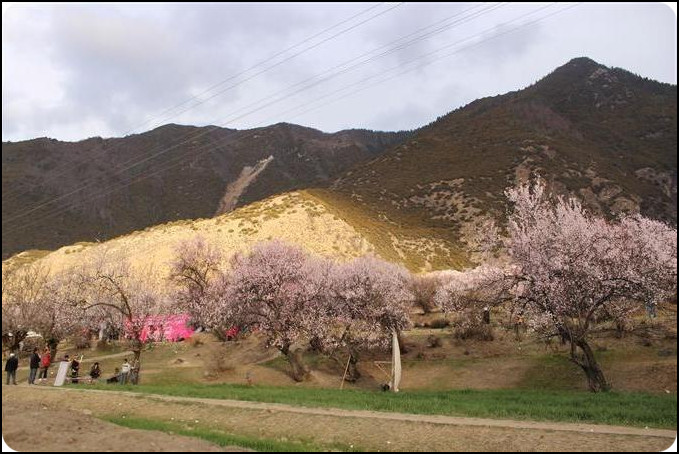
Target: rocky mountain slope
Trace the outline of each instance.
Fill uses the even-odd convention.
[[[506,187],[537,174],[548,180],[555,192],[578,195],[592,211],[612,216],[627,212],[638,212],[677,225],[677,87],[645,79],[618,68],[608,68],[584,57],[571,61],[528,88],[494,97],[481,99],[448,114],[418,131],[408,140],[387,153],[348,172],[334,183],[332,193],[324,192],[327,198],[364,211],[362,216],[381,220],[393,232],[399,231],[401,239],[393,242],[393,256],[410,255],[417,261],[418,249],[413,246],[410,253],[399,251],[398,243],[414,240],[425,228],[434,240],[438,238],[455,257],[442,255],[439,261],[451,263],[463,259],[466,233],[476,231],[486,215],[502,220],[508,207],[503,192]]]
[[[27,249],[52,249],[79,241],[99,241],[157,224],[180,219],[209,217],[278,193],[328,182],[352,166],[378,155],[388,147],[404,140],[407,134],[351,130],[328,134],[309,128],[284,123],[263,128],[241,131],[212,127],[199,128],[189,126],[167,125],[146,133],[115,139],[93,138],[73,144],[44,138],[2,145],[2,257]],[[256,176],[248,173],[266,159],[267,165]]]
[[[282,219],[276,197],[213,220],[183,221],[176,225],[209,226],[210,235],[234,251],[254,241],[278,237],[302,244],[310,250],[340,257],[372,251],[391,261],[403,263],[415,272],[470,265],[470,245],[489,216],[503,223],[508,208],[504,189],[539,173],[557,193],[578,195],[592,211],[611,217],[633,211],[677,225],[677,86],[650,81],[618,68],[608,68],[584,57],[570,61],[530,87],[495,97],[481,99],[454,111],[409,135],[346,131],[331,135],[290,125],[278,125],[256,132],[237,149],[237,131],[220,130],[224,149],[241,151],[227,155],[210,151],[210,157],[189,158],[175,171],[139,184],[122,199],[112,197],[112,202],[67,214],[53,230],[66,233],[89,215],[94,218],[107,220],[111,232],[126,232],[133,228],[132,218],[139,224],[177,218],[208,217],[266,196],[306,185],[307,190],[278,196],[296,201]],[[141,232],[132,250],[167,250],[162,240]],[[249,210],[260,213],[227,228],[219,224]],[[321,218],[335,221],[321,235],[313,227]],[[20,234],[10,238],[13,251],[26,248]],[[16,164],[6,172],[3,144],[3,188]],[[181,238],[203,228],[182,229]],[[274,148],[286,137],[291,148]],[[103,147],[98,167],[108,159]],[[162,225],[149,230],[175,231]],[[66,255],[68,247],[49,256]],[[383,153],[390,141],[397,143]],[[170,132],[184,127],[168,126]],[[304,218],[293,222],[294,215]],[[6,215],[3,199],[3,223]],[[141,222],[139,213],[147,213]]]

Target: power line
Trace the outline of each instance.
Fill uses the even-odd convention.
[[[180,156],[174,159],[177,162],[171,162],[167,165],[158,169],[152,173],[145,176],[140,176],[133,179],[119,187],[98,195],[96,194],[88,200],[93,200],[104,196],[135,183],[168,170],[183,162],[183,157]],[[450,47],[495,30],[490,28],[472,36],[441,47],[433,51],[415,58],[406,64],[409,64],[415,61],[420,60]],[[528,16],[529,16],[554,5],[548,5],[520,16],[506,23],[515,22]],[[194,158],[202,155],[215,148],[207,144],[202,151],[198,151]],[[509,32],[514,31],[521,27],[517,27],[514,29],[508,30],[501,34],[493,36],[482,41],[482,42],[499,37]],[[356,83],[352,84],[352,86],[362,83],[372,78],[383,75],[381,72],[380,74],[366,78]],[[372,86],[398,76],[401,74],[396,74],[382,81],[371,84]],[[252,134],[239,137],[237,140],[242,140],[254,135],[255,131]],[[391,70],[400,68],[401,65],[389,69]],[[538,21],[550,16],[549,14],[543,18],[538,19]],[[112,186],[104,189],[108,189],[114,187]],[[524,24],[523,26],[531,25],[529,24]],[[402,73],[408,72],[410,70],[407,70]],[[348,86],[344,88],[351,88]],[[51,213],[46,216],[49,217]],[[266,105],[262,107],[268,107]],[[268,103],[272,104],[273,102]]]
[[[532,25],[540,21],[578,5],[576,4],[546,15],[530,22],[491,36],[478,42],[439,57],[434,60],[427,62],[421,66],[426,66],[437,61],[455,54],[467,49],[516,31],[521,28]],[[166,171],[175,166],[183,161],[183,157],[179,157],[179,161],[149,174],[138,177],[118,188],[114,188],[106,193],[96,194],[88,200],[94,200],[104,196],[142,180]],[[491,28],[472,36],[445,46],[416,58],[407,63],[408,64],[422,59],[458,44],[490,32],[495,31]],[[346,97],[357,93],[377,84],[382,83],[418,68],[420,67],[413,67],[367,86],[329,102],[335,102]],[[548,5],[516,18],[506,23],[512,23],[552,6]],[[362,83],[376,76],[371,76],[358,82],[345,87],[330,94],[330,95]],[[204,150],[198,152],[192,157],[196,158],[210,151],[215,147],[206,146]],[[246,134],[235,140],[242,140],[248,138],[258,133],[251,130],[251,134]],[[301,113],[301,114],[322,107],[318,106]],[[398,69],[400,65],[389,70]],[[301,105],[289,110],[305,106]],[[381,77],[383,73],[376,75]],[[36,222],[28,224],[32,226]]]
[[[344,69],[338,73],[327,77],[285,96],[272,101],[256,109],[222,123],[224,125],[229,122],[235,121],[275,103],[281,101],[321,83],[326,81],[340,74],[356,68],[361,65],[382,57],[408,46],[418,41],[426,38],[432,36],[431,32],[410,41],[397,47]],[[156,153],[148,155],[141,159],[136,160],[132,164],[125,166],[137,158],[130,159],[119,165],[123,167],[115,171],[114,176],[120,174],[132,168],[149,161],[158,156],[166,153],[180,146],[212,132],[220,127],[217,126],[200,132],[190,137],[186,136],[186,139],[168,148],[163,149]],[[53,199],[49,199],[10,218],[2,220],[4,225],[34,212],[43,207],[64,199],[76,193],[93,186],[96,182],[92,181]],[[471,15],[453,23],[435,30],[437,34],[452,26],[467,22],[493,10],[501,5],[493,5],[479,12],[476,12]],[[440,23],[440,21],[433,24],[404,37],[366,53],[337,66],[341,67],[357,59],[374,52],[382,49],[387,46],[410,36]],[[478,7],[473,7],[456,14],[445,19],[445,21],[465,13]],[[301,82],[304,83],[318,77],[318,75]],[[291,86],[282,91],[298,86],[299,83]],[[271,98],[269,96],[257,101],[258,102]],[[251,102],[246,108],[256,104]],[[328,70],[321,74],[327,74]],[[239,111],[244,109],[242,107]],[[356,24],[354,27],[360,24]]]
[[[528,27],[548,18],[554,15],[559,14],[581,4],[577,3],[566,7],[542,17],[495,35],[489,37],[483,40],[466,46],[422,64],[389,76],[371,84],[335,99],[299,113],[289,118],[295,118],[307,113],[354,95],[374,86],[386,82],[409,72],[425,67],[456,54],[505,35],[516,31],[521,28]],[[322,99],[326,98],[345,90],[351,88],[359,83],[363,83],[371,79],[385,74],[401,66],[397,66],[385,71],[383,73],[371,76],[356,83],[345,86],[314,101],[317,102]],[[514,22],[547,8],[554,6],[553,3],[527,14],[514,19],[508,23]],[[406,64],[409,64],[416,60],[423,59],[450,46],[448,45],[420,57]],[[488,29],[476,35],[457,42],[456,44],[463,42],[492,31],[492,29]],[[295,107],[277,115],[289,113],[304,105]]]
[[[188,111],[221,94],[246,82],[270,70],[339,36],[402,5],[402,2],[390,7],[386,10],[378,13],[353,26],[344,29],[335,34],[276,63],[250,76],[246,79],[240,81],[203,100],[198,99],[211,91],[240,76],[267,63],[275,58],[284,54],[366,13],[375,9],[384,4],[383,2],[370,7],[299,42],[262,60],[246,69],[240,72],[226,78],[198,94],[150,118],[140,125],[125,132],[122,136],[125,136],[149,123],[153,120],[159,118],[164,115],[195,100],[199,101],[195,104],[160,121],[166,121]],[[67,165],[59,174],[51,176],[47,181],[51,181],[57,177],[64,175],[70,169]],[[21,190],[16,189],[2,193],[2,198],[6,200],[10,196]],[[113,151],[116,147],[106,151]]]

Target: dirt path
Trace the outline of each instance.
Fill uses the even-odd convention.
[[[88,411],[97,416],[114,415],[132,415],[136,417],[178,422],[190,427],[200,426],[236,434],[279,439],[311,439],[319,443],[341,443],[369,450],[396,451],[446,451],[457,450],[524,451],[528,450],[549,451],[660,451],[670,446],[675,437],[675,431],[666,430],[580,424],[536,422],[420,415],[296,407],[289,405],[148,395],[123,392],[47,388],[11,387],[3,386],[3,420],[4,424],[6,400],[10,405],[28,401],[50,406],[56,403],[77,413]]]
[[[93,418],[90,411],[74,412],[54,406],[50,408],[39,402],[12,401],[6,402],[3,398],[2,413],[3,437],[10,448],[19,451],[40,451],[44,452],[59,451],[120,452],[135,452],[141,450],[151,452],[187,452],[244,451],[239,447],[223,448],[208,442],[190,437],[171,435],[161,432],[130,429]]]

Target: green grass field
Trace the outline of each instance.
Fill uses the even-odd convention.
[[[403,392],[396,394],[354,390],[343,390],[232,385],[223,384],[215,385],[184,384],[167,386],[151,385],[106,387],[100,385],[95,388],[110,390],[126,390],[136,392],[178,396],[268,402],[313,407],[332,407],[336,408],[424,414],[532,420],[560,421],[662,428],[676,428],[677,400],[674,394],[663,395],[626,392],[615,392],[594,394],[581,392],[530,390],[468,390]]]
[[[115,416],[103,419],[118,425],[134,429],[163,431],[162,432],[199,438],[221,446],[238,446],[262,452],[311,452],[328,451],[355,452],[360,450],[354,447],[336,443],[324,445],[305,440],[297,441],[287,441],[263,438],[257,438],[223,432],[204,428],[197,425],[165,422],[140,418],[128,418]]]

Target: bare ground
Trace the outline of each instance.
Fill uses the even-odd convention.
[[[235,434],[285,440],[312,440],[318,444],[340,443],[375,451],[659,451],[669,447],[676,436],[674,431],[608,426],[442,417],[438,416],[389,414],[328,409],[308,409],[277,404],[164,397],[102,391],[20,386],[3,386],[3,435],[10,446],[23,451],[39,444],[39,450],[72,450],[85,451],[120,450],[131,444],[127,440],[135,440],[133,450],[156,451],[169,446],[174,450],[185,450],[166,434],[141,432],[151,438],[141,437],[137,443],[137,432],[98,421],[94,416],[129,416],[181,423],[188,428],[198,426]],[[206,449],[201,441],[185,440],[194,451]]]
[[[10,448],[23,452],[38,451],[42,452],[63,451],[94,452],[136,452],[140,450],[151,452],[187,452],[244,451],[240,448],[223,448],[205,441],[189,437],[168,434],[161,432],[129,429],[91,417],[91,410],[72,410],[68,405],[50,400],[29,400],[3,397],[2,410],[3,437]]]

